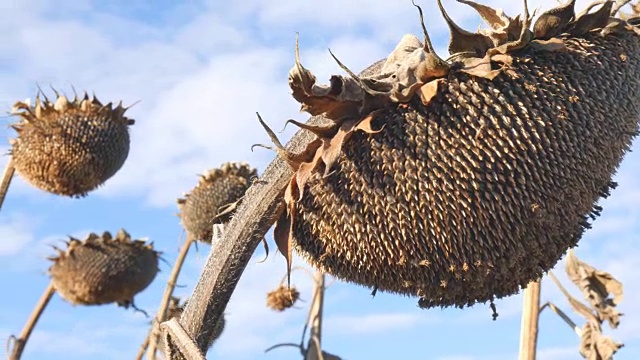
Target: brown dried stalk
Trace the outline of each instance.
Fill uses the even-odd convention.
[[[310,320],[310,336],[305,355],[304,360],[323,360],[323,353],[321,347],[322,324],[325,284],[325,277],[323,273],[318,270],[315,275],[315,294],[313,303],[311,305],[309,314]]]
[[[530,282],[524,292],[524,296],[523,311],[521,325],[521,332],[519,358],[521,360],[536,360],[536,354],[538,331],[538,323],[540,304],[540,294],[541,286],[539,278],[538,280]]]
[[[159,340],[160,333],[159,324],[166,320],[166,315],[169,303],[182,267],[191,246],[194,241],[192,235],[187,235],[186,241],[182,246],[176,259],[174,266],[167,282],[167,286],[163,295],[157,315],[153,322],[148,336],[146,342],[148,342],[147,359],[154,360],[156,355],[156,351]]]
[[[179,322],[186,332],[195,342],[202,353],[207,351],[207,339],[202,336],[205,324],[216,323],[222,315],[237,284],[254,251],[266,233],[278,217],[284,208],[282,197],[285,188],[294,173],[284,160],[278,157],[267,168],[259,181],[250,187],[245,195],[245,199],[226,228],[223,240],[212,248],[201,276]],[[299,130],[287,145],[288,150],[297,153],[302,152],[315,137],[310,131]],[[360,76],[378,73],[385,61],[384,59],[372,65],[363,72]],[[314,125],[328,120],[321,116],[314,116],[307,122]],[[184,340],[173,338],[176,342]],[[188,344],[181,344],[183,349]]]
[[[14,340],[14,346],[7,360],[19,360],[21,357],[26,344],[41,315],[55,292],[55,288],[51,282],[49,283],[33,310],[22,331],[19,338],[12,337],[8,340]]]
[[[562,318],[567,325],[572,328],[576,334],[580,337],[582,336],[582,331],[565,313],[551,302],[547,302],[540,308],[539,313],[542,313],[543,310],[548,307],[549,308],[561,318]]]
[[[12,179],[14,175],[15,169],[12,157],[10,157],[5,167],[0,184],[0,209],[1,209],[7,194]]]

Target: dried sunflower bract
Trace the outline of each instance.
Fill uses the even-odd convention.
[[[18,116],[22,119],[12,126],[19,135],[11,141],[11,155],[16,171],[28,182],[37,188],[55,194],[74,197],[82,197],[103,184],[120,170],[128,157],[130,145],[129,126],[134,124],[134,120],[128,118],[124,115],[127,109],[121,103],[114,107],[112,103],[103,105],[95,96],[91,98],[85,93],[84,97],[70,100],[65,96],[57,94],[56,100],[52,102],[45,96],[43,101],[38,94],[33,107],[27,102],[16,102],[11,113]]]

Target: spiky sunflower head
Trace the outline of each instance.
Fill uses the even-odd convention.
[[[75,97],[72,101],[56,92],[56,98],[53,102],[43,95],[44,99],[38,94],[33,105],[28,101],[18,102],[13,106],[12,114],[19,117],[20,121],[12,125],[19,135],[11,141],[11,155],[16,171],[28,182],[37,188],[55,194],[74,197],[81,197],[100,186],[120,170],[128,156],[130,144],[129,127],[135,121],[125,116],[126,109],[120,102],[116,107],[112,103],[104,104],[94,96],[90,98],[86,93],[82,98]]]
[[[104,232],[101,236],[91,232],[84,241],[72,238],[67,242],[68,246],[64,251],[56,248],[58,255],[50,258],[54,263],[48,270],[56,290],[64,299],[73,304],[88,305],[99,305],[113,303],[126,307],[133,304],[133,296],[144,290],[154,279],[158,271],[159,252],[153,250],[153,245],[140,240],[132,240],[129,234],[122,228],[114,238],[109,232]]]
[[[624,21],[611,15],[613,0],[575,15],[575,0],[543,13],[531,28],[533,18],[525,5],[523,13],[512,18],[500,10],[466,0],[490,26],[473,33],[456,26],[439,1],[438,5],[450,29],[449,56],[445,61],[436,54],[425,28],[423,41],[412,35],[405,36],[378,71],[359,77],[338,61],[348,75],[334,75],[326,86],[318,83],[314,74],[301,64],[298,52],[288,79],[293,96],[308,113],[323,120],[298,125],[317,137],[295,155],[282,146],[271,129],[266,130],[294,174],[283,191],[286,207],[274,226],[274,237],[291,270],[292,248],[316,268],[340,279],[387,292],[419,297],[420,307],[461,307],[510,295],[552,268],[569,248],[575,246],[602,209],[596,203],[617,185],[611,179],[638,133],[640,101],[640,31],[637,20]]]
[[[253,178],[257,177],[257,170],[246,163],[234,162],[223,163],[219,168],[211,169],[201,176],[197,185],[183,198],[178,199],[179,216],[186,231],[196,240],[211,242],[212,234],[212,228],[214,224],[223,224],[229,221],[235,209],[250,186]]]

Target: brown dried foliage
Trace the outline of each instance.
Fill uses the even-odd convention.
[[[615,328],[619,325],[621,313],[615,307],[622,301],[623,295],[623,288],[622,284],[607,272],[598,270],[579,260],[571,250],[567,256],[566,265],[566,271],[570,279],[581,291],[584,297],[596,312],[597,318],[600,323],[607,321],[611,328]],[[613,294],[613,298],[608,297]]]

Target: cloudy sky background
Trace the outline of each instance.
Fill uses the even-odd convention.
[[[0,111],[7,112],[15,101],[34,96],[37,83],[71,92],[71,83],[79,90],[94,91],[102,101],[123,101],[126,106],[140,100],[128,113],[137,123],[131,128],[132,146],[127,164],[103,188],[80,200],[55,197],[32,188],[16,177],[0,216],[0,341],[18,333],[48,281],[46,258],[67,235],[84,236],[90,231],[127,229],[134,237],[148,237],[172,264],[183,232],[176,215],[175,199],[195,185],[198,173],[232,159],[248,161],[262,171],[275,155],[267,150],[250,151],[251,144],[269,141],[254,116],[256,111],[278,131],[287,119],[307,120],[287,88],[287,73],[292,65],[295,31],[299,31],[303,63],[323,81],[341,70],[329,56],[328,47],[348,66],[357,71],[386,56],[405,33],[421,34],[417,13],[409,1],[321,0],[236,1],[168,1],[0,0]],[[372,300],[368,289],[335,282],[326,293],[324,348],[349,360],[391,358],[452,360],[517,359],[522,297],[518,295],[498,301],[499,321],[492,321],[488,304],[463,310],[419,310],[415,300],[380,293]],[[626,344],[615,359],[640,359],[640,249],[637,245],[640,214],[640,155],[630,152],[615,179],[621,185],[603,204],[605,211],[582,241],[576,255],[598,268],[611,272],[627,286],[621,310],[625,315],[617,331],[604,330]],[[258,249],[227,309],[228,327],[208,356],[218,359],[300,359],[296,349],[286,348],[263,354],[264,349],[279,342],[298,342],[311,294],[310,279],[302,272],[292,276],[307,303],[284,313],[273,313],[265,307],[265,293],[279,284],[285,266],[282,257],[273,253],[265,263],[257,264],[264,250]],[[146,334],[149,320],[137,313],[112,306],[74,308],[55,295],[27,346],[23,359],[133,359]],[[577,336],[558,318],[546,310],[541,316],[538,359],[580,359]],[[188,297],[199,276],[209,248],[201,245],[198,254],[192,249],[175,294]],[[446,54],[447,30],[432,1],[420,1],[427,15],[427,26],[440,54]],[[136,298],[137,306],[154,313],[171,267],[161,262],[161,271],[153,284]],[[468,8],[452,1],[443,1],[451,16],[468,29],[476,29],[481,20]],[[551,282],[545,278],[542,297],[569,311],[569,306]],[[491,2],[513,15],[521,12],[522,3],[503,0]],[[0,116],[3,154],[13,133],[5,127],[13,118]],[[562,262],[555,273],[577,297],[565,275]],[[530,7],[550,8],[556,1],[530,1]],[[291,126],[280,135],[284,143],[295,130]],[[588,1],[578,1],[581,9]]]

